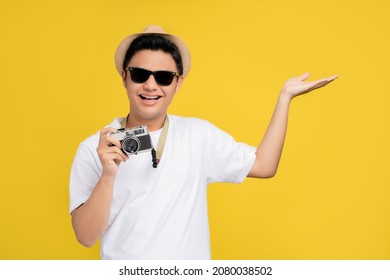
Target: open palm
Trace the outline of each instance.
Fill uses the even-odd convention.
[[[286,81],[282,89],[282,93],[283,92],[292,98],[302,94],[304,94],[316,89],[323,87],[331,82],[337,78],[337,75],[334,75],[327,78],[320,79],[315,81],[307,82],[306,81],[310,75],[309,73],[306,73],[302,75],[301,76],[292,78]]]

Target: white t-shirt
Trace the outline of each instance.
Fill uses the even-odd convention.
[[[210,249],[207,204],[207,184],[215,182],[228,182],[239,183],[244,180],[253,164],[255,157],[255,148],[242,143],[238,143],[229,135],[206,121],[198,119],[169,115],[169,128],[163,155],[157,168],[152,168],[152,155],[148,152],[130,156],[129,160],[120,164],[115,183],[109,223],[101,241],[101,259],[210,259]],[[102,167],[96,151],[99,138],[99,132],[80,144],[72,166],[70,181],[70,211],[72,211],[88,199],[102,172]],[[150,132],[154,148],[156,147],[162,130]],[[117,119],[108,126],[119,129],[122,119]]]

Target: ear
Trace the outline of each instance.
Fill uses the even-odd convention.
[[[178,77],[178,80],[177,80],[175,93],[178,92],[181,86],[184,81],[184,77],[182,76]]]
[[[122,71],[122,82],[124,87],[127,88],[127,76],[125,71]]]

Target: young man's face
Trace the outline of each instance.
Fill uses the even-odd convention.
[[[160,121],[166,117],[167,109],[173,99],[174,95],[181,85],[183,81],[183,77],[174,77],[170,85],[159,85],[156,81],[153,75],[150,75],[146,81],[142,83],[133,82],[130,76],[130,70],[125,73],[123,71],[123,83],[126,88],[128,97],[130,102],[130,116],[140,122],[144,121],[147,124]],[[176,65],[171,55],[160,50],[156,51],[148,50],[143,50],[137,52],[132,58],[126,68],[131,67],[145,69],[151,71],[168,70],[166,71],[178,72]]]

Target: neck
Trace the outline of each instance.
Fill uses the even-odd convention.
[[[137,116],[135,116],[130,112],[128,116],[127,117],[126,124],[126,128],[134,127],[137,126],[141,125],[145,125],[148,127],[148,131],[150,132],[158,130],[162,128],[163,127],[166,116],[166,115],[159,117],[155,119],[151,119],[137,118]]]

